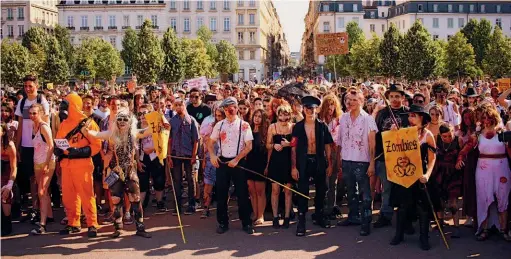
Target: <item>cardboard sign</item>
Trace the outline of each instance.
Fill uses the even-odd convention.
[[[150,130],[152,130],[152,137],[156,153],[162,165],[164,164],[164,160],[167,155],[169,135],[169,131],[168,131],[163,127],[164,119],[163,115],[160,113],[155,111],[145,115],[147,121],[149,125]]]
[[[203,90],[207,90],[208,84],[207,79],[205,76],[201,76],[203,77],[200,77],[188,80],[186,82],[188,85],[188,89],[197,88]]]
[[[348,34],[345,32],[338,33],[333,33],[317,34],[315,39],[316,45],[316,50],[318,55],[326,55],[324,56],[333,55],[343,55],[348,54],[349,50],[348,39]]]
[[[70,146],[69,143],[67,139],[56,139],[54,141],[56,146],[58,146],[56,147],[63,150],[67,150]]]
[[[502,78],[497,80],[498,86],[499,91],[501,92],[505,91],[511,87],[511,78]]]
[[[53,90],[54,86],[53,88],[53,83],[47,83],[46,87],[47,87],[48,90]]]
[[[418,131],[417,127],[409,127],[394,131],[386,131],[382,133],[383,146],[388,180],[407,188],[413,185],[423,174],[422,161],[420,151],[420,143],[418,137]]]

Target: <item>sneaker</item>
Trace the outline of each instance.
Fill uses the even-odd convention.
[[[97,237],[97,229],[93,226],[92,226],[88,228],[88,232],[87,235],[89,238],[93,238]]]
[[[40,212],[38,211],[32,211],[30,214],[30,220],[31,224],[35,224],[39,222],[40,222]]]
[[[140,229],[142,230],[137,230],[136,235],[142,237],[147,238],[151,238],[152,236],[151,234],[145,231],[145,229]]]
[[[373,223],[373,227],[376,228],[382,228],[386,226],[390,226],[391,225],[391,221],[383,216],[380,215],[377,221]]]
[[[183,213],[186,215],[191,215],[195,213],[196,211],[195,207],[189,206],[185,212]]]
[[[39,223],[37,223],[35,224],[39,226],[37,227],[33,229],[32,228],[31,234],[34,235],[40,235],[46,233],[46,226]]]
[[[204,209],[206,210],[203,210],[200,218],[203,219],[208,218],[210,215],[210,211],[208,209]]]
[[[243,231],[247,232],[246,233],[250,235],[255,233],[254,227],[252,225],[248,225],[243,227]]]
[[[218,234],[222,234],[228,231],[229,228],[228,225],[221,224],[217,227],[216,231]]]
[[[125,215],[124,220],[124,224],[126,225],[130,225],[134,223],[133,218],[131,216],[130,212],[126,212]]]
[[[66,226],[66,227],[58,233],[61,235],[68,235],[72,233],[79,233],[81,230],[81,228],[79,227]]]

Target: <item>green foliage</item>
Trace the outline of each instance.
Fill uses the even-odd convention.
[[[1,72],[2,70],[1,81],[2,83],[13,87],[19,84],[21,84],[23,77],[27,75],[30,71],[30,56],[28,50],[20,44],[16,42],[11,42],[7,40],[3,40],[1,44]]]
[[[28,30],[27,30],[22,39],[22,45],[30,51],[32,51],[35,46],[36,45],[43,48],[45,51],[47,46],[48,36],[47,32],[41,27],[32,27]]]
[[[198,29],[197,34],[197,38],[201,40],[204,44],[209,43],[210,43],[212,38],[213,34],[209,29],[209,28],[204,25],[203,25]]]
[[[82,41],[82,44],[77,48],[76,53],[77,61],[74,74],[82,80],[89,79],[99,79],[110,80],[115,76],[121,75],[124,68],[124,64],[120,56],[120,54],[111,44],[100,38],[89,38]]]
[[[212,77],[212,66],[210,58],[207,54],[207,51],[202,41],[198,39],[182,39],[181,41],[183,53],[185,54],[184,70],[186,79],[189,79],[202,76]]]
[[[413,82],[427,79],[433,76],[438,64],[438,59],[435,55],[435,49],[432,38],[428,32],[419,21],[416,21],[406,34],[403,40],[402,45],[400,69],[403,76],[408,80]]]
[[[352,75],[349,67],[351,63],[351,53],[346,55],[333,55],[326,57],[325,67],[332,72],[336,73],[337,77],[344,77]],[[365,36],[362,30],[359,26],[355,21],[352,21],[347,24],[346,29],[348,36],[348,44],[351,52],[352,46],[365,40]],[[335,70],[334,67],[334,62],[335,64]]]
[[[380,74],[382,58],[381,60],[380,47],[381,40],[373,34],[373,39],[361,41],[356,43],[352,46],[350,59],[351,65],[349,66],[349,70],[354,77],[363,79],[367,79],[370,77],[375,76]]]
[[[485,56],[488,45],[491,35],[492,31],[492,27],[491,23],[487,20],[482,18],[480,22],[472,18],[467,24],[461,31],[467,39],[468,43],[472,45],[475,53],[476,59],[476,63],[478,66],[482,66],[482,62]]]
[[[166,82],[178,82],[183,79],[184,75],[184,68],[185,56],[182,50],[181,43],[177,37],[173,29],[170,26],[165,33],[163,37],[162,44],[162,48],[164,55],[164,60],[162,69],[161,74],[161,78]]]
[[[72,71],[74,66],[74,48],[70,41],[70,34],[68,29],[59,25],[57,25],[54,30],[54,34],[56,38],[59,43],[60,47],[64,53],[66,62],[68,66],[70,71]]]
[[[446,51],[447,47],[447,42],[443,40],[435,40],[431,43],[433,43],[434,54],[437,59],[437,64],[433,72],[433,77],[435,78],[444,77],[446,74],[446,65],[447,55]]]
[[[233,74],[238,72],[239,68],[238,60],[236,54],[236,48],[230,43],[222,39],[216,46],[218,52],[217,67],[217,71],[222,74]]]
[[[153,31],[151,21],[145,20],[138,34],[138,41],[135,58],[133,64],[133,72],[137,75],[138,83],[153,83],[157,81],[163,65],[164,55],[162,50],[160,41]]]
[[[127,29],[126,29],[124,37],[122,43],[122,47],[121,56],[124,62],[129,68],[133,68],[133,64],[136,56],[137,50],[138,41],[138,37],[135,30],[134,31],[131,27]]]
[[[472,47],[467,41],[463,33],[459,32],[449,39],[446,50],[446,54],[449,58],[444,61],[446,61],[445,66],[447,74],[451,79],[455,77],[459,79],[469,76],[475,76],[477,72],[477,66],[475,60],[475,56],[474,51]]]
[[[400,56],[400,35],[398,29],[392,23],[388,30],[385,32],[384,37],[380,45],[379,50],[382,61],[381,66],[381,75],[391,78],[400,76],[399,64]]]
[[[58,84],[61,84],[67,81],[69,75],[69,71],[64,52],[62,50],[58,41],[53,35],[48,38],[48,48],[46,60],[44,67],[44,73],[46,81]]]
[[[350,21],[346,26],[346,31],[348,34],[348,43],[350,51],[352,47],[352,46],[356,44],[365,40],[365,36],[363,31],[359,26],[357,22],[353,21]]]
[[[39,81],[43,82],[45,77],[44,71],[45,69],[45,65],[47,57],[47,52],[44,46],[42,46],[37,44],[33,44],[31,45],[32,47],[30,51],[29,49],[29,69],[31,73],[38,76]]]
[[[507,76],[511,76],[511,41],[503,35],[502,31],[497,25],[490,39],[487,49],[486,54],[483,60],[483,68],[484,72],[490,76],[495,79],[501,78]]]

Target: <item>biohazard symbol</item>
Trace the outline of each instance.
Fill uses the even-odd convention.
[[[397,163],[394,168],[393,170],[397,177],[413,176],[414,175],[416,170],[416,166],[415,165],[411,163],[409,158],[405,156],[406,157],[400,157],[397,159]]]

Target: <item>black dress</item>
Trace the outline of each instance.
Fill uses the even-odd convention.
[[[267,162],[267,157],[266,148],[261,141],[261,136],[260,132],[253,132],[253,138],[254,138],[251,152],[247,156],[247,168],[263,175]],[[265,178],[253,173],[247,172],[247,179],[257,181],[265,181]]]
[[[291,147],[284,147],[280,152],[274,149],[273,148],[269,163],[268,172],[268,176],[272,179],[282,184],[292,183],[291,170]],[[280,144],[283,139],[287,139],[291,143],[291,134],[284,135],[278,134],[276,127],[275,128],[276,133],[273,137],[273,144]]]

